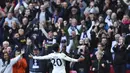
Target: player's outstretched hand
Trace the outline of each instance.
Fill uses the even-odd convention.
[[[33,56],[32,53],[31,55],[30,53],[29,58],[31,58],[32,60]]]
[[[85,58],[80,58],[79,57],[78,62],[85,60]]]
[[[25,52],[25,50],[23,48],[21,51],[22,56]]]

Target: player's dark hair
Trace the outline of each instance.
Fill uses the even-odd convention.
[[[54,43],[56,44],[53,44],[53,51],[58,52],[59,48],[59,44],[58,43]]]

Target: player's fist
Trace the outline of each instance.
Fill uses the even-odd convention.
[[[105,64],[101,64],[102,67],[105,67]]]
[[[79,57],[78,62],[85,60],[85,58],[80,58]]]
[[[32,59],[33,57],[34,56],[30,54],[28,57]]]
[[[23,48],[21,51],[21,54],[24,54],[25,52],[25,50]]]

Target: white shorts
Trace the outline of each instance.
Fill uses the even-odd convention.
[[[66,73],[66,71],[64,70],[52,70],[52,73]]]

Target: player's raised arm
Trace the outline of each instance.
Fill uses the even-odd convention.
[[[26,51],[22,49],[21,52],[21,54],[16,57],[12,59],[11,59],[10,63],[12,64],[10,65],[13,65],[22,58],[22,56],[25,52]]]
[[[47,59],[51,59],[51,55],[49,54],[50,55],[40,56],[35,56],[29,55],[30,58],[41,60]]]

